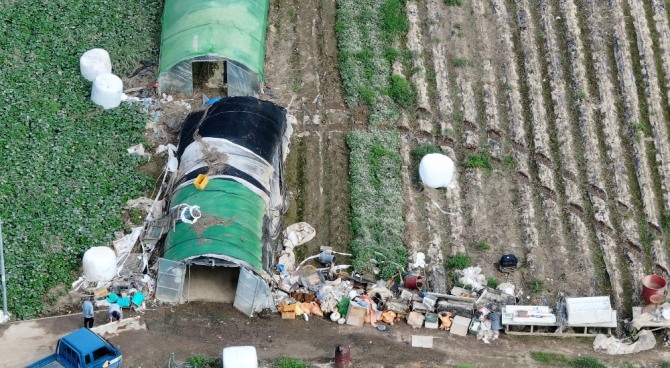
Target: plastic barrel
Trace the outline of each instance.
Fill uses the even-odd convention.
[[[405,285],[407,288],[414,289],[418,289],[422,288],[423,284],[423,280],[422,276],[407,276],[405,280]]]
[[[343,345],[336,347],[335,358],[335,368],[350,368],[350,350],[349,346],[341,346]]]
[[[666,280],[662,277],[658,275],[648,275],[642,278],[642,292],[643,300],[648,304],[652,304],[654,303],[651,298],[654,295],[658,295],[662,296],[664,295],[667,284]]]

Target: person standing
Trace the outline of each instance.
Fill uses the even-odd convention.
[[[83,304],[84,327],[89,328],[89,329],[93,327],[94,321],[94,308],[93,303],[95,300],[94,296],[90,296]]]
[[[122,318],[122,311],[120,307],[116,301],[110,303],[108,311],[109,315],[109,318],[110,322],[115,321],[120,321]]]

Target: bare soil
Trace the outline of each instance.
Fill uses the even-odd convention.
[[[108,339],[123,351],[125,367],[166,367],[173,352],[177,363],[183,363],[196,354],[220,359],[223,347],[247,345],[255,346],[259,357],[266,365],[281,357],[297,358],[316,364],[332,366],[336,345],[347,345],[351,347],[352,366],[358,368],[404,367],[412,368],[433,367],[446,367],[458,364],[469,364],[475,367],[495,367],[542,366],[530,358],[530,351],[552,352],[574,357],[584,354],[594,356],[609,366],[619,366],[627,362],[640,366],[642,358],[649,368],[656,362],[670,359],[670,353],[659,351],[652,355],[613,358],[596,354],[591,351],[591,339],[587,338],[530,338],[504,335],[489,345],[476,341],[473,336],[457,337],[443,331],[422,329],[418,331],[403,323],[393,326],[383,333],[367,324],[363,327],[342,326],[327,320],[312,318],[308,320],[283,320],[275,314],[249,319],[229,304],[193,302],[173,307],[166,306],[149,310],[141,318],[147,330],[126,331]],[[51,353],[58,338],[81,326],[83,321],[80,314],[8,324],[0,327],[0,367],[20,367]],[[434,349],[411,348],[411,338],[413,334],[434,336]],[[107,313],[100,311],[96,314],[96,325],[105,318]],[[132,317],[134,313],[124,313],[124,318]]]

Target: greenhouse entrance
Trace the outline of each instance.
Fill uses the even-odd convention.
[[[203,94],[210,97],[215,97],[219,96],[223,97],[227,96],[227,78],[226,67],[227,63],[224,59],[219,61],[212,61],[192,62],[193,80],[193,85],[194,95]]]
[[[182,295],[182,299],[186,302],[195,301],[233,303],[235,295],[240,272],[240,267],[232,267],[192,264],[187,266]]]

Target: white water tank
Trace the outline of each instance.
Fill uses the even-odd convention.
[[[258,368],[258,360],[256,350],[254,346],[236,346],[232,347],[227,347],[223,349],[223,368]]]
[[[94,81],[96,77],[102,74],[109,74],[112,70],[110,56],[106,50],[98,48],[94,48],[85,52],[80,58],[80,70],[83,77],[89,81]]]
[[[424,156],[420,162],[419,169],[419,174],[422,181],[425,185],[431,188],[438,188],[442,187],[451,188],[454,184],[454,179],[456,171],[454,163],[448,156],[437,153],[432,153]]]
[[[93,82],[91,97],[92,101],[106,109],[114,108],[120,105],[122,99],[123,89],[123,83],[119,77],[113,74],[108,73],[97,76]]]
[[[92,247],[85,252],[83,258],[83,266],[84,276],[86,280],[91,282],[106,281],[112,280],[117,275],[117,261],[115,251],[108,247],[102,246],[97,247]]]

